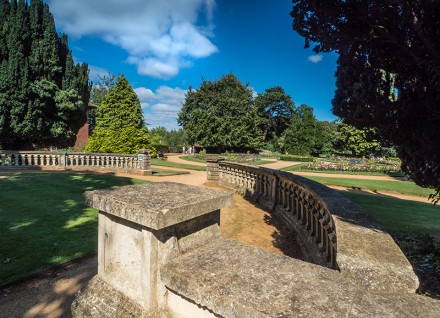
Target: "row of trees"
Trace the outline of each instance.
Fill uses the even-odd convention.
[[[67,146],[72,145],[75,139],[75,134],[84,121],[86,108],[89,99],[88,64],[75,64],[68,46],[68,40],[66,35],[57,35],[53,17],[49,10],[48,5],[41,0],[31,0],[29,5],[26,0],[0,0],[0,147],[4,148],[17,149],[50,146]]]
[[[383,148],[377,140],[373,130],[359,130],[351,126],[333,122],[318,121],[313,113],[313,108],[304,104],[296,106],[289,95],[279,86],[268,89],[254,98],[248,84],[244,85],[232,74],[228,74],[215,81],[203,81],[198,90],[189,89],[181,111],[178,116],[178,123],[183,127],[189,144],[201,144],[210,151],[219,152],[226,150],[242,151],[266,149],[277,152],[301,155],[339,153],[348,153],[354,155],[366,156],[383,152]]]

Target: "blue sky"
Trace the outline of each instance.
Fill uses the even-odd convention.
[[[169,130],[178,128],[176,118],[188,87],[198,88],[203,78],[207,80],[215,80],[232,71],[243,83],[248,83],[256,93],[262,93],[266,89],[277,85],[283,87],[297,105],[304,103],[313,107],[318,120],[333,120],[337,118],[331,113],[331,101],[335,88],[336,55],[332,53],[315,55],[311,49],[304,49],[304,40],[292,30],[291,0],[257,1],[243,0],[239,1],[221,0],[100,0],[48,0],[57,28],[69,35],[69,44],[76,62],[89,63],[91,80],[98,81],[97,76],[108,72],[125,75],[139,96],[148,127],[166,126]]]

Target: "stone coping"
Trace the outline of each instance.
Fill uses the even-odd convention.
[[[218,210],[233,203],[233,194],[227,192],[171,182],[154,183],[128,186],[114,189],[100,190],[86,192],[86,204],[101,211],[130,221],[147,227],[152,229],[157,230],[192,219],[210,212]]]
[[[284,256],[277,255],[230,240],[219,239],[173,260],[165,265],[161,271],[161,278],[168,289],[223,317],[335,317],[436,317],[440,311],[440,301],[418,295],[392,293],[382,294],[374,293],[347,280],[337,271]]]

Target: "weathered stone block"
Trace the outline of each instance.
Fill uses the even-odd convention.
[[[100,190],[86,193],[86,200],[89,205],[99,210],[98,253],[98,275],[75,301],[72,307],[73,317],[107,317],[106,297],[110,297],[116,306],[121,306],[125,303],[137,313],[139,307],[145,315],[164,308],[166,289],[160,278],[160,269],[162,265],[181,254],[220,237],[220,208],[232,203],[232,194],[225,192],[180,184],[167,182],[130,186],[109,190]],[[109,290],[115,293],[109,296]],[[90,312],[94,315],[85,315]]]

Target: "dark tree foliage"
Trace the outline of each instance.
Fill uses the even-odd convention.
[[[48,5],[41,0],[31,0],[29,5],[26,0],[0,0],[0,148],[17,149],[50,146],[69,146],[74,143],[76,132],[83,123],[85,108],[89,98],[88,68],[87,64],[75,64],[68,46],[67,35],[59,36],[56,32],[53,16],[50,12]]]
[[[178,116],[178,124],[183,127],[187,135],[190,144],[200,144],[211,151],[235,150],[239,151],[252,150],[258,149],[261,145],[262,134],[258,127],[259,119],[253,101],[252,92],[248,85],[244,85],[232,74],[228,74],[215,81],[203,81],[199,89],[195,90],[189,89],[182,107],[182,109]]]
[[[339,134],[338,133],[338,126],[336,122],[320,121],[317,122],[316,141],[313,150],[313,155],[320,155],[322,154],[331,155],[337,152],[335,147],[337,143]]]
[[[333,103],[333,112],[349,124],[355,124],[358,128],[367,127],[376,128],[382,138],[398,147],[398,153],[402,161],[402,167],[416,183],[423,186],[435,188],[438,195],[440,188],[440,19],[440,1],[404,0],[386,0],[382,1],[362,0],[350,1],[334,0],[298,1],[294,0],[292,13],[294,30],[304,37],[306,47],[314,43],[314,52],[324,52],[335,51],[339,53],[337,74],[337,88]]]
[[[259,115],[262,120],[261,124],[261,128],[263,132],[263,140],[266,141],[280,138],[289,125],[291,117],[294,111],[294,103],[289,95],[287,95],[282,87],[277,86],[272,88],[266,89],[264,93],[258,95],[255,100],[255,104]]]
[[[313,151],[318,140],[317,127],[318,129],[318,122],[313,113],[313,108],[302,103],[300,106],[296,108],[291,118],[290,125],[286,130],[284,136],[284,151],[290,154],[299,155],[310,155]]]

